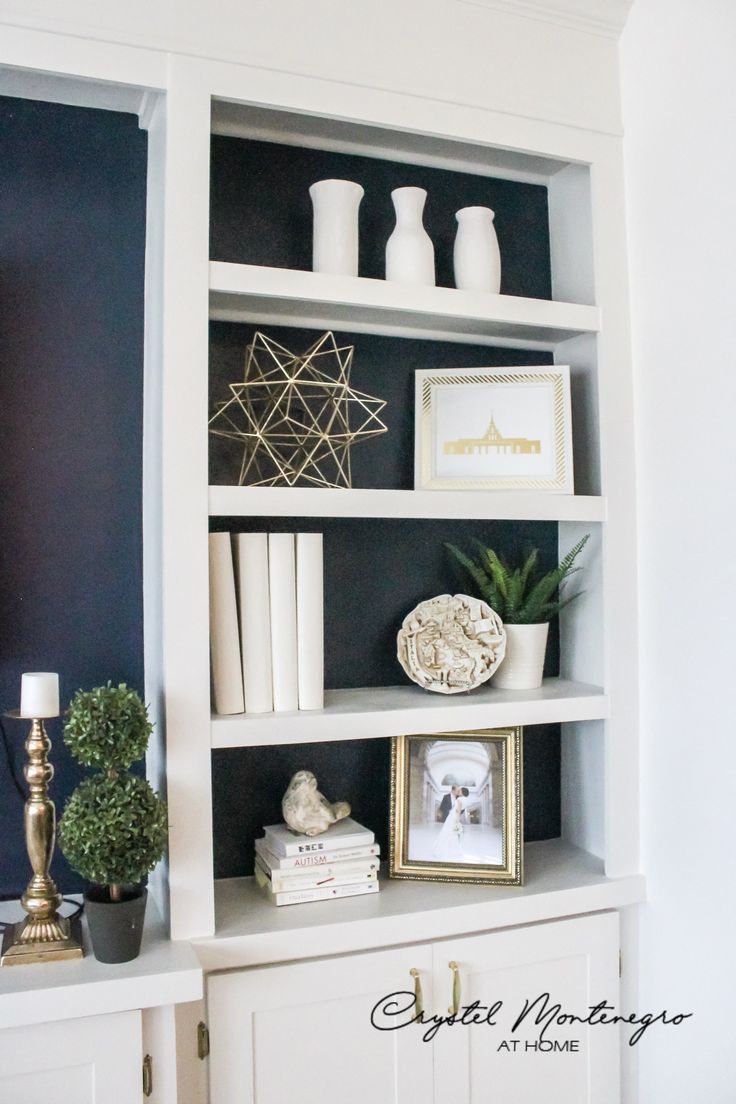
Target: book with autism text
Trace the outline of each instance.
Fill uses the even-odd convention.
[[[271,870],[304,870],[343,861],[378,857],[380,853],[379,845],[375,843],[367,846],[344,848],[326,851],[309,852],[289,857],[277,855],[266,846],[265,838],[255,840],[255,849]]]

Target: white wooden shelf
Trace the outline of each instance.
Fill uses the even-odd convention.
[[[462,291],[441,287],[410,287],[381,280],[323,274],[290,269],[210,262],[210,319],[254,323],[260,325],[289,325],[479,344],[552,351],[560,341],[600,330],[600,312],[597,307],[521,297]]]
[[[551,677],[538,690],[514,691],[483,687],[469,694],[445,695],[429,693],[416,686],[381,687],[326,691],[324,710],[219,716],[212,717],[211,736],[213,748],[251,747],[295,743],[307,743],[385,737],[416,733],[499,727],[512,724],[525,725],[604,719],[609,715],[609,701],[602,688]]]
[[[209,489],[209,516],[237,517],[330,517],[507,520],[599,522],[606,520],[606,499],[599,496],[564,495],[527,492],[442,491],[391,490],[373,489],[271,488],[212,485]]]
[[[426,166],[458,172],[549,186],[551,178],[570,165],[564,158],[555,158],[462,140],[455,135],[451,138],[438,135],[378,127],[346,120],[272,108],[213,97],[211,111],[211,128],[213,134],[291,145],[306,149],[316,149]]]
[[[522,887],[491,887],[382,879],[379,894],[277,909],[265,899],[251,878],[226,879],[215,883],[217,935],[192,942],[204,970],[216,970],[353,952],[371,948],[424,941],[626,906],[645,899],[644,878],[638,874],[612,879],[605,876],[601,859],[559,840],[528,844],[525,849],[526,884]]]
[[[171,942],[154,900],[149,893],[140,957],[126,963],[108,964],[98,962],[92,953],[86,918],[82,915],[84,958],[45,964],[16,965],[0,969],[0,1028],[13,1027],[199,1000],[203,992],[202,971],[189,943]],[[2,904],[2,921],[16,921],[24,916],[18,902]],[[64,914],[68,914],[68,906],[64,906]]]

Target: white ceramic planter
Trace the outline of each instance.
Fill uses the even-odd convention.
[[[544,623],[527,625],[505,624],[506,638],[506,649],[505,656],[492,679],[492,685],[498,688],[520,690],[535,689],[541,686],[549,624]]]
[[[422,217],[427,194],[425,190],[417,187],[401,187],[391,193],[396,215],[396,226],[387,243],[386,250],[386,280],[411,285],[435,286],[435,270],[434,247],[423,225]]]
[[[359,244],[358,211],[365,190],[352,180],[327,179],[315,183],[308,189],[313,205],[313,272],[358,276]]]
[[[453,254],[456,288],[463,290],[499,293],[501,281],[501,258],[494,225],[494,213],[490,208],[479,206],[462,208],[456,214],[458,225]]]

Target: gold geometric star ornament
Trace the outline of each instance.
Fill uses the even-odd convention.
[[[351,487],[350,450],[355,443],[388,432],[379,415],[387,402],[351,388],[350,379],[354,346],[338,346],[332,332],[327,332],[301,355],[293,352],[258,331],[246,351],[244,381],[229,384],[230,397],[219,403],[209,422],[211,434],[240,442],[243,452],[238,484],[252,486],[306,485],[324,487]]]

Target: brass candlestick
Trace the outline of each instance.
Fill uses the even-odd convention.
[[[33,719],[25,745],[28,761],[24,769],[24,775],[29,787],[29,795],[25,804],[24,817],[26,845],[33,875],[20,901],[27,914],[25,919],[7,928],[4,935],[0,965],[23,964],[82,957],[81,925],[78,918],[71,920],[58,915],[62,897],[49,873],[55,842],[55,805],[48,795],[48,786],[55,772],[48,760],[51,743],[46,733],[43,719]]]

